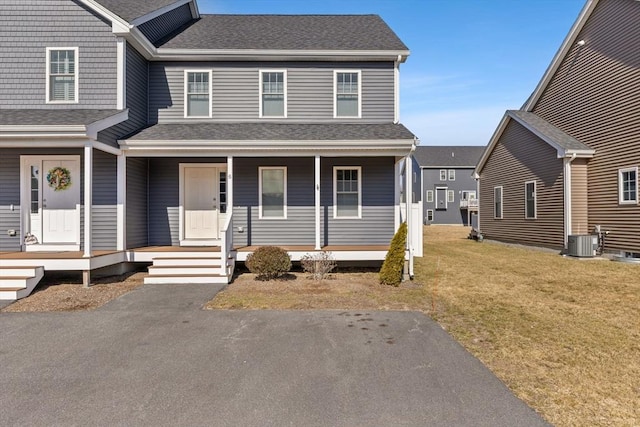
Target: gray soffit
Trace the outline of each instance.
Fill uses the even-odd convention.
[[[473,168],[478,162],[485,148],[484,146],[418,146],[414,153],[414,157],[421,167],[466,167]]]
[[[242,50],[246,49],[265,50],[324,50],[337,51],[344,50],[377,51],[409,51],[406,46],[379,16],[375,15],[202,15],[200,19],[190,22],[172,37],[160,41],[157,47],[164,49],[203,49]]]
[[[128,138],[127,141],[323,141],[360,141],[383,140],[414,140],[414,135],[401,124],[293,124],[271,123],[176,123],[174,124],[157,124],[147,128]]]
[[[0,126],[77,126],[88,125],[113,116],[122,112],[121,110],[70,109],[0,109]]]
[[[129,22],[169,5],[176,3],[176,0],[95,0],[101,5],[108,10],[128,22]]]
[[[533,113],[519,110],[508,110],[507,114],[546,141],[553,143],[566,151],[588,151],[592,149],[581,142]]]

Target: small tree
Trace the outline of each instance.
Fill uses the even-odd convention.
[[[406,223],[402,223],[391,241],[389,250],[386,256],[380,271],[380,283],[393,286],[397,286],[401,283],[404,266],[405,256],[405,250],[407,234],[407,227]]]
[[[283,248],[272,246],[263,246],[247,256],[245,263],[250,272],[255,273],[258,280],[269,280],[274,279],[290,271],[291,267],[291,260],[289,255]]]
[[[301,265],[305,273],[311,274],[314,280],[322,280],[327,277],[328,274],[336,268],[336,263],[332,256],[331,252],[321,252],[313,254],[306,254],[301,259]]]

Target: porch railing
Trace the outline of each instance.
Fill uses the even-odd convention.
[[[461,200],[460,203],[460,208],[463,209],[467,209],[465,208],[471,209],[475,209],[479,208],[478,199],[471,199],[469,200]]]
[[[233,224],[232,213],[228,212],[226,220],[222,231],[221,250],[221,273],[224,277],[228,275],[228,267],[229,257],[232,250],[233,244]]]

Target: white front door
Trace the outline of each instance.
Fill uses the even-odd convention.
[[[217,239],[219,230],[218,188],[219,188],[217,168],[212,167],[184,166],[184,239]]]
[[[25,236],[29,234],[33,236],[24,240],[26,249],[46,249],[47,245],[51,248],[59,246],[63,248],[67,247],[71,250],[78,250],[75,246],[79,245],[80,217],[80,156],[22,156],[22,207],[24,214],[23,222],[25,230]]]

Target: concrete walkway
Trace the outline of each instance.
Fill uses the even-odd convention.
[[[213,285],[146,285],[95,311],[76,313],[0,313],[0,418],[4,425],[48,426],[52,425],[261,426],[541,426],[547,423],[513,395],[497,378],[430,319],[416,312],[326,311],[204,311],[199,308],[221,288]]]

